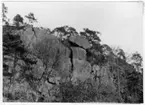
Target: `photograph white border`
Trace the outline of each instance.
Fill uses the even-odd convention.
[[[44,103],[36,102],[38,103],[32,102],[3,102],[2,90],[3,86],[2,81],[3,74],[2,76],[3,61],[2,44],[2,21],[0,23],[1,26],[0,30],[1,34],[0,41],[0,63],[1,61],[0,68],[0,94],[1,92],[0,97],[0,101],[2,105],[33,105],[31,104],[36,105],[40,104],[43,105],[55,105],[53,104],[58,105],[62,105],[63,103]],[[145,0],[111,0],[111,1],[109,0],[89,0],[91,1],[87,0],[41,0],[43,1],[39,0],[3,0],[0,2],[55,2],[53,1],[58,2],[65,2],[63,1],[70,2],[97,2],[95,1],[100,2],[114,2],[112,1],[120,2],[143,2],[144,5],[145,1]],[[65,104],[70,105],[75,104],[75,105],[86,104],[92,105],[97,104],[104,104],[102,105],[109,104],[119,104],[117,103],[65,103]],[[145,22],[144,18],[145,20],[144,11],[143,13],[143,40],[142,38],[143,42],[143,46],[145,45],[144,38],[145,40],[145,35],[144,35],[145,33],[144,28]],[[145,55],[143,52],[143,60],[144,60]],[[145,9],[145,4],[143,7],[143,12]],[[143,51],[144,53],[145,51],[145,47],[143,47]],[[143,61],[143,67],[145,64],[145,61]],[[143,87],[145,86],[143,83]],[[145,102],[145,98],[144,96],[144,100]],[[1,9],[3,8],[1,7],[0,8]],[[1,12],[3,12],[1,11],[3,10],[0,10]],[[145,67],[142,68],[144,68],[145,71]],[[2,6],[1,4],[0,7],[1,6]],[[2,16],[1,19],[2,20]],[[135,103],[134,105],[136,105]],[[143,73],[144,75],[144,72]]]

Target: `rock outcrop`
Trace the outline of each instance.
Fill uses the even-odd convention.
[[[141,97],[133,93],[133,96],[130,96],[132,91],[131,91],[126,87],[131,86],[129,87],[136,86],[129,82],[132,82],[132,77],[136,77],[138,74],[133,66],[129,64],[124,60],[120,59],[116,56],[114,54],[111,48],[107,45],[102,45],[99,40],[98,43],[91,42],[92,39],[87,38],[78,33],[74,28],[66,26],[67,27],[59,27],[54,29],[51,33],[49,29],[39,28],[34,27],[29,25],[30,26],[20,28],[13,26],[4,27],[3,31],[4,30],[9,32],[5,32],[4,37],[4,53],[3,60],[4,58],[3,68],[3,79],[4,91],[5,95],[4,100],[7,101],[5,97],[10,98],[8,91],[12,94],[12,100],[23,98],[32,101],[41,101],[48,102],[57,101],[62,101],[63,96],[68,97],[65,99],[69,100],[75,98],[76,93],[80,93],[76,95],[82,98],[83,102],[88,97],[92,100],[94,99],[98,102],[110,102],[123,102],[121,98],[123,97],[125,101],[129,97],[138,99]],[[66,93],[70,92],[70,96]],[[57,100],[57,97],[62,97]],[[74,91],[78,89],[80,91]],[[60,94],[61,96],[55,96]],[[13,30],[12,32],[8,30]],[[71,101],[76,101],[76,99]]]
[[[56,55],[57,55],[57,50],[62,54],[60,59],[57,62],[57,66],[53,72],[57,72],[58,75],[53,75],[57,73],[52,73],[51,77],[54,79],[55,77],[66,78],[70,76],[71,74],[72,78],[72,81],[81,80],[79,81],[84,81],[90,78],[92,79],[94,74],[101,78],[98,79],[101,79],[101,83],[105,85],[112,85],[112,82],[110,77],[109,76],[109,70],[106,68],[101,68],[98,66],[92,66],[92,68],[90,63],[86,61],[87,54],[86,53],[86,49],[90,48],[91,46],[88,40],[83,36],[76,35],[68,37],[69,45],[62,44],[61,42],[57,41],[57,37],[54,36],[56,35],[50,35],[50,32],[47,30],[46,29],[34,28],[30,26],[31,27],[26,28],[26,29],[21,37],[22,40],[25,46],[26,46],[33,51],[35,45],[37,45],[37,43],[42,43],[45,41],[43,40],[50,39],[47,41],[52,40],[54,40],[54,45],[53,43],[50,47],[54,48],[54,51],[48,53],[52,54],[50,58],[50,62],[54,60]],[[39,60],[33,70],[33,73],[34,77],[39,78],[40,78],[44,70],[43,64],[41,60]],[[93,74],[92,72],[93,69]]]

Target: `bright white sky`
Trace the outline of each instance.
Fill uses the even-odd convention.
[[[50,28],[51,30],[56,27],[67,25],[74,27],[77,31],[81,31],[84,28],[88,28],[94,30],[99,31],[103,34],[101,36],[102,42],[111,46],[118,46],[122,48],[125,52],[127,52],[131,53],[137,51],[143,55],[143,6],[142,2],[5,2],[5,4],[8,8],[8,15],[7,13],[8,18],[12,19],[16,14],[21,14],[19,15],[24,16],[31,12],[33,12],[35,16],[38,20],[38,26],[41,26],[46,28]]]

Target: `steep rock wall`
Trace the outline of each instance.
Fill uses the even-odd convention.
[[[90,42],[83,37],[81,36],[70,36],[68,40],[69,45],[64,44],[66,43],[62,43],[59,41],[55,42],[52,46],[59,50],[62,54],[61,58],[57,66],[57,68],[52,68],[55,69],[51,74],[51,77],[54,78],[49,80],[53,82],[54,82],[56,78],[66,78],[70,76],[71,74],[72,78],[71,80],[74,82],[78,80],[82,81],[82,82],[86,80],[91,78],[92,79],[96,78],[96,83],[98,84],[102,84],[106,86],[112,86],[112,89],[115,90],[115,86],[114,85],[113,80],[110,74],[109,67],[107,66],[101,67],[93,65],[87,61],[86,60],[87,56],[86,49],[90,48],[92,46],[88,43]],[[30,28],[27,28],[21,37],[21,38],[24,43],[24,45],[33,51],[33,47],[39,42],[40,43],[47,38],[51,40],[56,40],[58,39],[54,36],[56,35],[50,35],[50,33],[46,31],[48,30],[29,27]],[[34,68],[34,76],[40,78],[43,72],[44,72],[44,68],[39,65],[44,65],[40,62],[42,61],[39,61]],[[55,50],[54,57],[56,52]],[[49,59],[52,60],[54,59]],[[92,72],[93,69],[93,74]],[[97,74],[97,78],[96,76]],[[38,67],[39,66],[41,67]]]

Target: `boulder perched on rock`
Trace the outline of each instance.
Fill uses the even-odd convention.
[[[79,46],[84,48],[85,49],[92,47],[91,46],[89,42],[85,37],[81,36],[77,36],[79,35],[75,36],[71,36],[69,37],[69,41],[70,41],[75,44]]]

